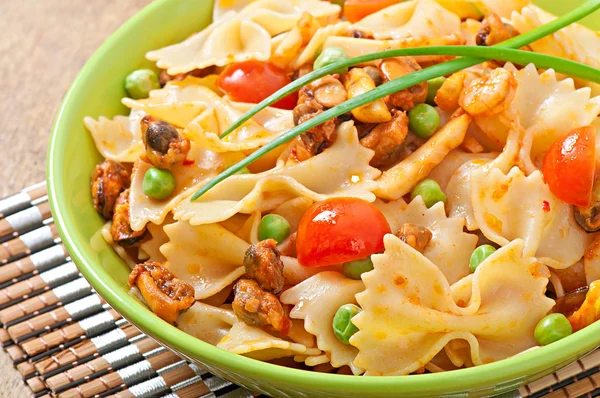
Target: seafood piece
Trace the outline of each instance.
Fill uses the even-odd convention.
[[[130,175],[120,163],[110,160],[106,160],[97,165],[92,175],[91,188],[92,196],[94,207],[104,218],[108,219],[112,218],[116,201],[120,193],[130,186]]]
[[[392,165],[398,161],[404,152],[403,144],[408,134],[408,118],[405,112],[394,110],[392,112],[392,120],[374,126],[359,135],[360,143],[367,148],[374,150],[375,154],[370,163],[374,167],[384,167]]]
[[[257,281],[261,289],[270,293],[277,294],[281,292],[284,283],[283,270],[284,265],[280,258],[280,254],[277,248],[277,242],[273,239],[266,239],[250,246],[247,250],[244,257],[244,265],[246,273],[249,277]]]
[[[129,189],[127,189],[118,196],[114,209],[114,214],[112,218],[111,235],[114,242],[124,247],[131,247],[139,245],[148,235],[146,227],[139,231],[133,231],[130,225],[130,213],[129,209],[130,205],[129,200]]]
[[[407,111],[411,110],[416,105],[425,102],[428,91],[428,83],[425,81],[390,95],[386,100],[388,106]],[[411,57],[399,57],[397,58],[384,59],[379,66],[379,70],[384,82],[390,81],[422,69],[415,59]]]
[[[179,133],[175,127],[166,122],[148,115],[141,119],[142,133],[142,138],[146,151],[143,157],[150,163],[159,168],[168,168],[179,162],[184,160],[190,148],[190,142]]]
[[[158,262],[148,262],[136,265],[130,274],[128,281],[130,287],[137,286],[150,309],[157,315],[164,320],[170,323],[174,322],[181,311],[186,310],[194,304],[194,288],[186,282],[179,279]]]
[[[459,105],[468,113],[472,116],[479,117],[488,117],[496,115],[506,110],[514,98],[518,84],[516,78],[512,72],[502,68],[498,68],[491,71],[489,75],[476,79],[469,84],[461,93],[459,99]]]
[[[341,78],[347,92],[349,100],[376,88],[376,84],[363,68],[353,68]],[[380,98],[372,102],[352,110],[351,113],[356,119],[364,123],[380,123],[390,121],[392,116],[384,100]]]
[[[283,338],[287,335],[291,326],[291,322],[282,305],[278,298],[272,294],[261,289],[256,281],[249,279],[240,279],[236,284],[234,288],[235,296],[232,306],[233,310],[237,317],[248,325],[261,327],[269,325],[281,333]]]
[[[411,223],[404,223],[398,232],[397,235],[401,240],[418,251],[422,253],[431,240],[432,238],[432,232],[427,228],[417,224]]]

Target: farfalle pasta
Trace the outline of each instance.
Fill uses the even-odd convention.
[[[435,52],[415,57],[390,57],[344,67],[280,95],[278,90],[337,61],[387,50],[435,46],[494,46],[555,18],[526,0],[461,2],[441,0],[410,0],[371,8],[348,0],[349,8],[323,0],[238,0],[216,3],[213,23],[180,43],[146,53],[160,71],[137,70],[125,79],[127,116],[85,118],[84,123],[104,160],[93,171],[91,184],[92,204],[107,221],[100,234],[132,269],[129,290],[147,304],[159,317],[202,341],[232,353],[297,368],[365,376],[402,375],[449,371],[496,362],[567,336],[597,319],[590,315],[600,277],[600,181],[596,172],[600,100],[595,83],[532,64],[517,65],[483,57],[482,63],[394,91],[381,91],[456,57]],[[573,24],[529,45],[528,50],[559,56],[598,67],[595,31]],[[583,307],[566,309],[570,293],[583,294],[591,289]],[[258,111],[254,106],[272,95],[278,97]],[[547,319],[560,319],[561,329]]]
[[[185,73],[195,69],[200,69],[215,65],[220,66],[251,59],[268,60],[271,55],[271,41],[273,36],[290,30],[300,18],[303,12],[311,12],[314,17],[325,23],[335,21],[340,10],[339,6],[318,0],[289,0],[284,2],[273,0],[261,0],[250,4],[238,13],[225,16],[200,32],[192,36],[183,42],[147,53],[147,58],[157,62],[157,66],[166,69],[171,74]]]
[[[537,264],[534,258],[523,257],[524,242],[517,240],[500,249],[481,264],[471,279],[471,294],[467,305],[460,306],[454,301],[449,283],[437,266],[399,239],[389,235],[385,237],[386,250],[384,254],[374,256],[374,270],[363,276],[366,290],[356,296],[364,312],[357,315],[354,322],[360,330],[350,340],[360,351],[354,363],[365,368],[368,374],[407,374],[425,365],[452,340],[465,340],[470,345],[469,358],[476,365],[508,357],[535,345],[532,332],[538,319],[544,316],[555,303],[543,294],[550,274],[545,266]]]
[[[455,14],[449,11],[434,0],[412,0],[413,1],[400,2],[396,5],[391,6],[370,15],[355,24],[357,28],[367,31],[373,34],[375,39],[399,39],[407,37],[421,38],[424,37],[439,37],[452,34],[460,31],[460,18]]]
[[[334,367],[349,366],[355,374],[360,374],[364,371],[353,364],[358,351],[355,347],[343,344],[338,340],[329,326],[333,321],[334,316],[341,304],[354,303],[356,294],[364,290],[363,282],[348,279],[339,273],[331,272],[321,272],[286,291],[280,298],[283,303],[295,306],[290,312],[290,316],[295,319],[303,319],[305,329],[310,333],[316,336],[317,347],[327,355],[329,361]]]

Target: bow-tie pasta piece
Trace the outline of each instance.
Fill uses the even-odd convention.
[[[132,110],[129,116],[115,116],[112,120],[101,116],[96,120],[90,117],[84,117],[84,123],[94,140],[97,149],[104,158],[115,161],[122,162],[134,162],[144,151],[144,147],[142,142],[140,121],[145,116],[144,112],[137,110]]]
[[[232,310],[213,306],[199,302],[197,302],[186,311],[181,313],[177,319],[177,324],[180,329],[189,334],[212,345],[217,345],[229,332],[232,326],[239,321]]]
[[[281,259],[284,265],[283,273],[286,286],[287,285],[294,286],[310,278],[319,273],[329,271],[341,273],[342,271],[342,264],[320,267],[308,267],[301,265],[295,257],[281,256]]]
[[[374,39],[399,39],[409,37],[438,37],[455,33],[460,31],[461,22],[459,17],[442,6],[434,0],[414,0],[399,3],[367,16],[353,25],[357,29],[373,33]]]
[[[571,206],[557,199],[551,192],[543,180],[541,173],[537,171],[528,176],[515,166],[507,175],[495,167],[488,171],[482,168],[473,171],[471,180],[474,217],[483,234],[489,239],[500,245],[507,245],[511,240],[519,238],[525,241],[524,255],[535,256],[541,261],[554,268],[565,268],[574,264],[582,257],[590,239],[575,221],[572,213]]]
[[[259,242],[258,235],[258,229],[262,216],[260,211],[256,211],[248,215],[239,213],[220,223],[220,225],[248,243],[255,244]]]
[[[308,348],[301,344],[287,341],[273,336],[259,328],[246,325],[244,322],[238,322],[233,325],[228,334],[227,333],[216,346],[227,351],[264,361],[300,354],[310,356],[315,356],[321,353],[320,349],[314,348]]]
[[[272,37],[293,28],[304,12],[309,12],[317,19],[324,24],[332,22],[338,18],[340,11],[340,6],[318,0],[259,0],[250,4],[238,13],[229,13],[200,32],[181,42],[146,54],[147,59],[155,61],[159,68],[165,69],[172,75],[188,72],[195,69],[202,69],[213,65],[220,66],[252,59],[266,61],[271,57]]]
[[[139,231],[149,222],[161,224],[170,211],[178,204],[194,192],[203,183],[217,174],[227,166],[241,160],[242,155],[234,153],[215,153],[202,148],[192,141],[190,150],[185,161],[175,165],[170,169],[175,179],[175,188],[171,196],[164,200],[156,200],[145,195],[142,185],[145,174],[153,165],[138,158],[132,172],[131,181],[130,204],[130,225],[134,231]]]
[[[214,152],[229,152],[250,151],[265,145],[283,133],[294,127],[292,111],[285,110],[269,107],[264,110],[222,139],[218,137],[231,125],[238,120],[249,107],[248,104],[232,102],[225,99],[217,98],[212,100],[211,106],[190,123],[186,125],[184,135],[201,147]]]
[[[472,120],[470,116],[466,114],[462,114],[451,119],[443,126],[424,144],[416,150],[409,156],[383,173],[377,181],[378,188],[375,192],[378,197],[389,200],[396,200],[409,193],[417,182],[424,179],[434,167],[441,163],[450,152],[461,144]]]
[[[600,65],[600,36],[592,30],[578,23],[573,23],[549,36],[543,38],[530,44],[530,46],[535,52],[544,53],[585,63],[599,69]],[[521,33],[526,33],[540,26],[556,19],[555,16],[534,5],[529,5],[521,10],[521,12],[512,12],[511,21],[514,27]]]
[[[150,115],[167,122],[179,128],[184,128],[196,117],[210,106],[214,101],[219,99],[218,90],[215,85],[216,75],[211,75],[203,78],[198,78],[190,76],[181,81],[170,81],[161,89],[151,91],[148,98],[136,100],[129,98],[124,98],[121,103],[130,108],[140,110]]]
[[[559,81],[554,71],[550,69],[540,74],[532,63],[519,71],[512,64],[508,64],[504,67],[513,73],[517,83],[514,98],[510,104],[506,104],[506,110],[497,115],[486,117],[474,117],[475,123],[489,139],[503,146],[509,144],[507,140],[511,129],[516,122],[523,131],[523,135],[517,137],[520,146],[519,161],[527,165],[531,165],[530,155],[536,164],[541,161],[541,155],[546,152],[551,144],[565,135],[574,128],[591,124],[596,118],[600,112],[600,97],[591,98],[591,90],[587,87],[575,89],[573,79],[569,78]],[[535,166],[529,166],[528,169],[535,169]]]
[[[163,263],[167,260],[160,251],[161,246],[169,241],[169,239],[164,230],[165,225],[174,223],[172,216],[167,216],[164,221],[163,224],[159,225],[152,223],[146,225],[151,237],[140,244],[138,260],[141,260]]]
[[[290,225],[290,229],[291,233],[295,232],[298,228],[299,225],[302,218],[306,212],[314,202],[308,198],[300,197],[299,198],[295,198],[288,201],[275,208],[271,213],[280,215],[286,219]]]
[[[563,137],[574,128],[589,125],[595,120],[600,112],[600,97],[591,98],[591,90],[587,87],[575,89],[574,81],[570,78],[558,81],[554,70],[550,69],[540,74],[532,63],[518,71],[511,65],[506,67],[514,71],[519,85],[516,91],[515,98],[511,105],[518,113],[522,127],[526,129],[524,148],[530,143],[531,147],[531,156],[534,158],[546,152],[552,143]]]
[[[338,196],[357,197],[371,202],[375,200],[374,190],[377,184],[374,180],[382,173],[368,164],[374,153],[359,143],[356,129],[351,121],[338,126],[336,142],[322,153],[305,161],[284,167],[277,167],[262,173],[254,174],[232,175],[195,201],[184,200],[174,209],[175,219],[186,220],[195,225],[222,221],[237,213],[248,214],[257,210],[270,210],[295,197],[305,197],[315,201]],[[327,170],[327,173],[315,173],[315,170]]]
[[[497,157],[499,153],[468,153],[459,148],[453,150],[445,157],[443,161],[439,164],[428,174],[428,178],[435,180],[439,185],[444,192],[454,174],[465,164],[472,161],[482,164]]]
[[[469,266],[470,256],[477,244],[478,239],[476,235],[463,232],[465,223],[463,218],[448,218],[445,212],[444,205],[441,201],[430,208],[426,207],[422,199],[419,195],[407,205],[403,199],[387,203],[378,200],[374,203],[382,212],[390,225],[392,233],[396,233],[404,223],[413,223],[428,228],[432,233],[432,238],[423,251],[424,256],[439,266],[449,283],[453,283],[470,273]]]
[[[160,250],[167,260],[165,267],[179,278],[187,282],[194,287],[196,300],[204,299],[218,293],[244,274],[243,260],[245,252],[249,244],[218,224],[213,224],[193,226],[183,220],[163,227],[170,241],[162,246]]]
[[[318,348],[326,353],[330,359],[331,365],[337,368],[345,365],[350,366],[354,374],[361,374],[363,370],[354,365],[353,361],[357,354],[357,349],[353,346],[344,344],[338,340],[333,331],[332,324],[335,313],[342,305],[356,303],[355,295],[363,290],[364,286],[362,282],[349,279],[338,273],[329,271],[319,273],[297,285],[285,291],[281,296],[281,303],[295,306],[290,313],[291,318],[304,320],[304,328],[310,333],[316,336]]]
[[[522,241],[517,240],[500,249],[480,264],[472,278],[471,297],[467,307],[458,306],[452,296],[450,285],[438,267],[417,251],[392,235],[385,235],[385,253],[372,256],[374,270],[362,275],[366,290],[356,296],[363,311],[353,318],[353,323],[360,329],[349,342],[360,350],[353,364],[366,369],[366,375],[399,375],[408,374],[427,364],[452,340],[459,339],[467,341],[470,346],[468,354],[472,363],[478,365],[506,358],[535,345],[533,334],[536,323],[554,306],[554,301],[544,295],[549,275],[548,269],[533,258],[522,257],[524,245]]]
[[[447,201],[448,213],[450,217],[464,217],[466,223],[466,227],[469,231],[473,231],[479,229],[473,213],[473,208],[471,200],[471,179],[473,171],[481,168],[488,161],[479,159],[476,159],[465,163],[456,170],[451,177],[444,191],[447,197]]]

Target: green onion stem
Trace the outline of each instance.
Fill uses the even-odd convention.
[[[593,0],[585,3],[579,7],[548,23],[533,30],[490,47],[440,46],[433,47],[411,48],[391,50],[369,54],[340,61],[314,71],[294,81],[271,95],[246,112],[224,132],[219,136],[222,138],[233,132],[261,110],[298,90],[305,85],[317,79],[342,68],[386,58],[401,56],[434,55],[445,55],[466,56],[486,59],[471,60],[473,63],[465,67],[473,66],[488,59],[508,60],[499,57],[504,54],[510,54],[500,51],[494,54],[494,50],[505,48],[520,48],[557,31],[566,26],[588,15],[600,7],[600,0]],[[533,61],[524,62],[512,61],[521,64],[528,63]],[[469,48],[466,50],[460,50],[460,48]],[[447,61],[444,65],[451,63]]]
[[[252,108],[222,134],[222,137],[239,127],[254,115],[271,104],[292,93],[311,81],[328,74],[340,68],[383,58],[382,54],[391,53],[407,55],[409,50],[415,55],[452,55],[458,52],[456,47],[462,47],[467,56],[420,70],[383,84],[368,92],[346,101],[314,117],[284,133],[239,162],[225,170],[202,187],[192,196],[191,201],[195,200],[219,183],[275,148],[288,142],[306,131],[327,121],[373,101],[430,79],[453,73],[491,59],[500,59],[521,64],[530,63],[533,57],[541,63],[537,66],[545,68],[551,67],[560,72],[579,77],[587,76],[587,80],[598,81],[599,70],[578,63],[547,55],[515,50],[502,52],[503,48],[519,48],[555,32],[600,8],[600,0],[589,0],[579,7],[555,20],[528,32],[488,48],[482,47],[447,46],[448,54],[442,53],[444,47],[402,49],[370,54],[334,63],[304,76],[276,92]],[[420,49],[424,53],[417,54]]]

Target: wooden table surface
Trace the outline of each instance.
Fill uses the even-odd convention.
[[[62,98],[74,78],[87,59],[112,32],[151,0],[0,0],[0,25],[2,29],[2,38],[0,42],[0,144],[3,154],[0,158],[0,198],[44,179],[47,143],[51,127]],[[0,357],[0,398],[18,398],[31,396],[6,354],[2,350]]]

